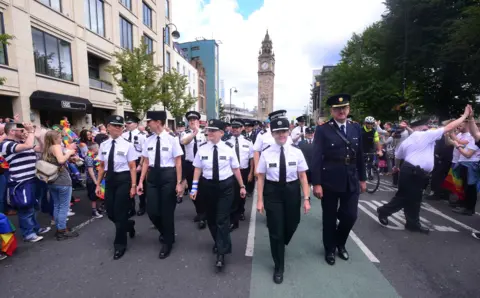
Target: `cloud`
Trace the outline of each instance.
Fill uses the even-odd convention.
[[[312,70],[334,63],[339,58],[338,54],[353,32],[360,32],[369,25],[380,18],[385,9],[382,0],[338,0],[334,1],[320,0],[264,0],[263,5],[245,18],[240,14],[237,0],[211,0],[207,3],[203,0],[174,0],[173,5],[173,21],[177,26],[182,36],[181,41],[187,41],[202,37],[221,41],[219,52],[220,66],[220,78],[225,81],[225,93],[228,97],[230,87],[236,87],[240,91],[232,97],[232,103],[251,108],[257,105],[257,61],[258,53],[267,28],[272,39],[276,62],[275,91],[274,109],[287,109],[290,118],[303,113],[309,101]]]

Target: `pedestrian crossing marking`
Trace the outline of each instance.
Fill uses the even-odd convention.
[[[380,180],[380,183],[378,188],[377,191],[392,192],[398,191],[397,190],[397,189],[393,187],[391,183],[383,180]],[[367,180],[366,183],[371,186],[374,187],[375,187],[377,182]]]

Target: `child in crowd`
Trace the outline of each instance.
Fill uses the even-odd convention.
[[[99,148],[98,144],[94,143],[90,143],[88,146],[88,150],[89,150],[85,159],[85,166],[87,170],[86,180],[86,184],[88,196],[91,202],[92,212],[92,217],[97,218],[102,218],[103,216],[97,208],[97,202],[98,198],[95,193],[97,177],[98,176],[98,172],[97,168],[99,164],[99,161],[97,157]]]

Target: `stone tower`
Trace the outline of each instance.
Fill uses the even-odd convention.
[[[274,96],[274,88],[275,66],[275,62],[272,44],[269,34],[267,30],[264,40],[262,42],[262,46],[259,53],[258,62],[258,97],[257,116],[258,120],[263,121],[267,119],[269,113],[273,112]]]

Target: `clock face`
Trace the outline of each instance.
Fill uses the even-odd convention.
[[[261,66],[263,70],[267,70],[269,66],[267,62],[264,62]]]

